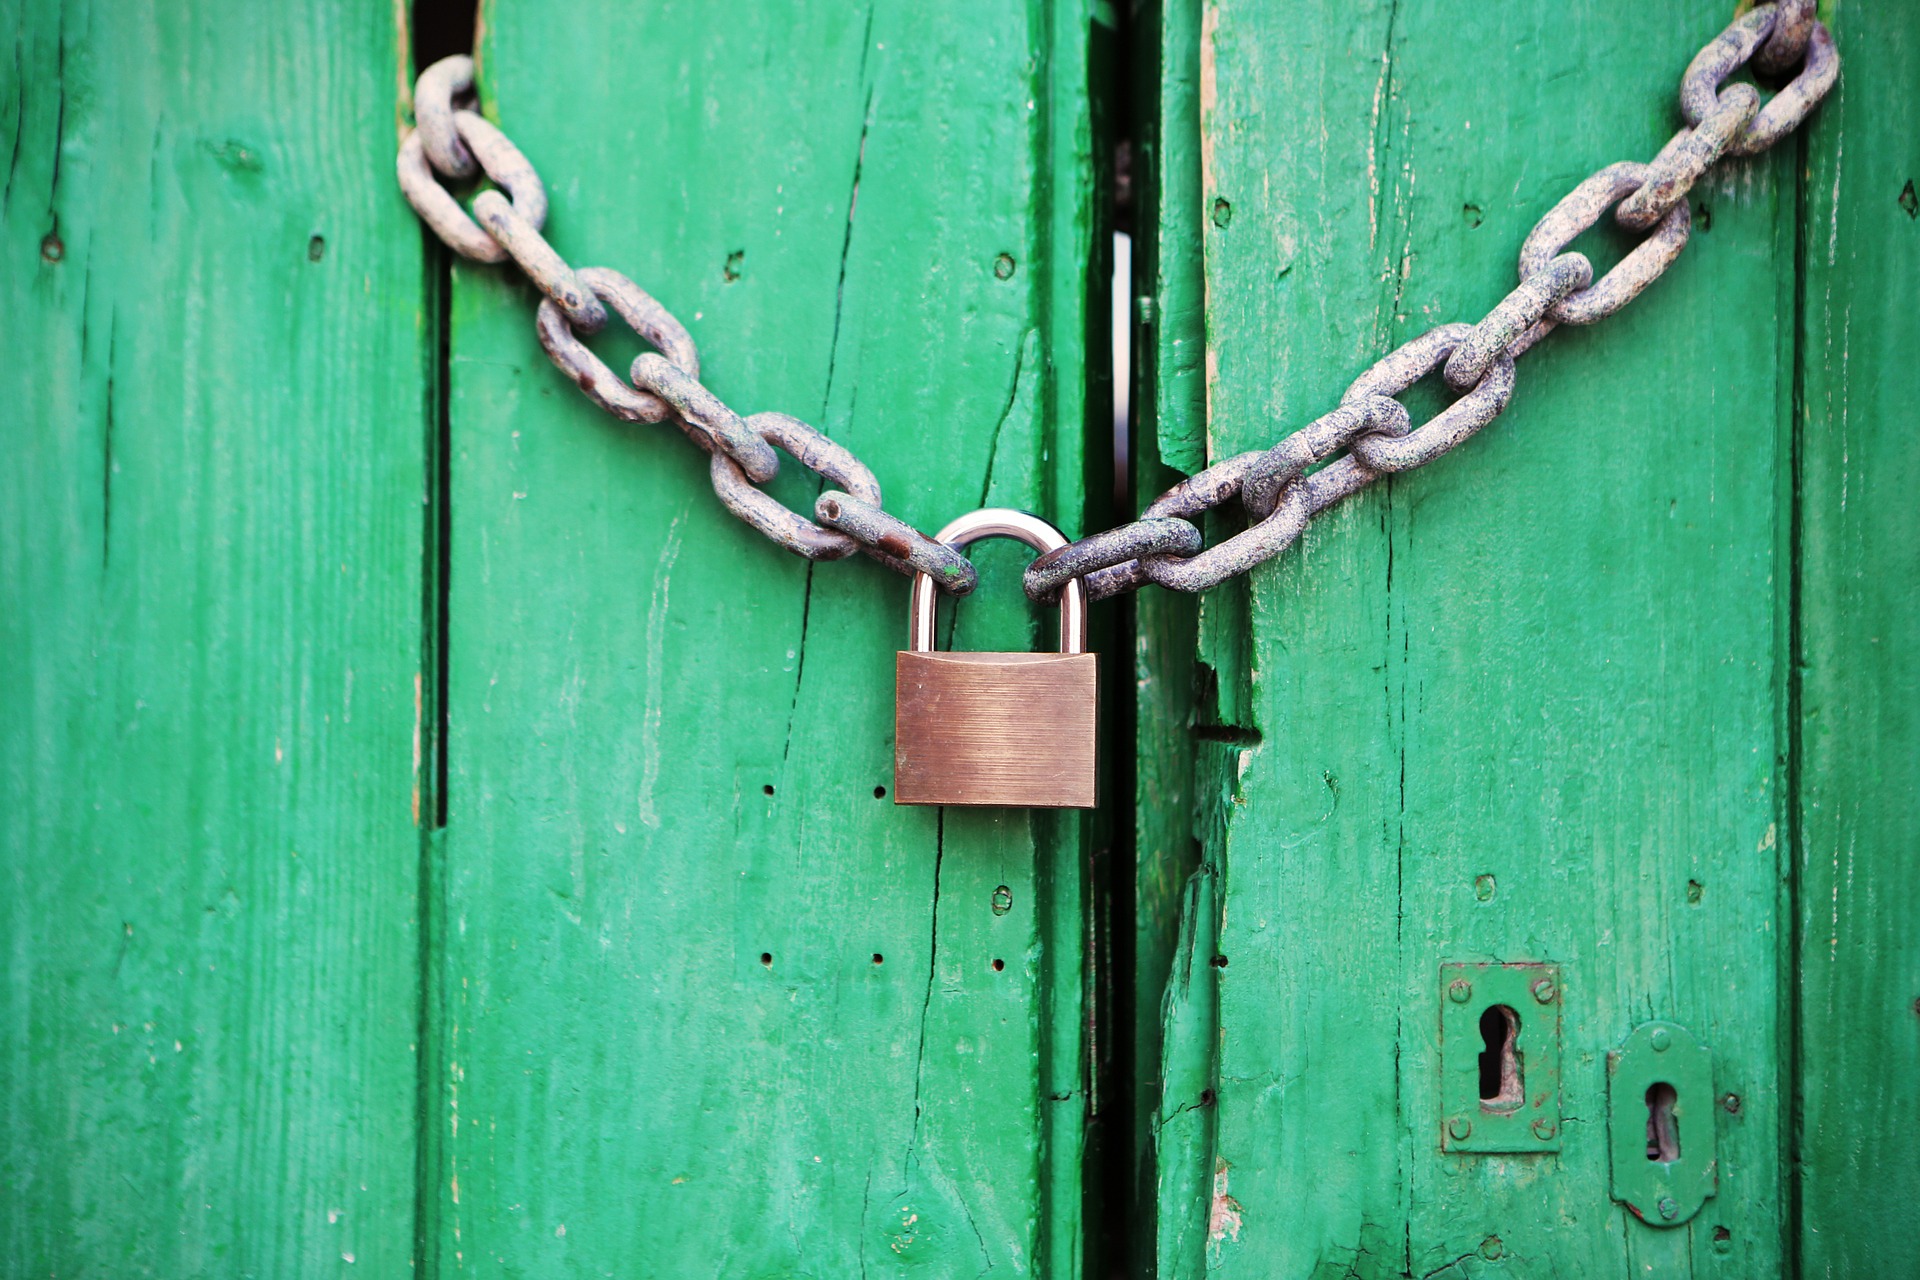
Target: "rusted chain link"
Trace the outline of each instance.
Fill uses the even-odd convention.
[[[978,579],[972,563],[957,548],[938,542],[872,503],[846,491],[826,490],[816,499],[815,518],[823,525],[856,540],[869,555],[904,573],[926,573],[938,587],[952,595],[964,595],[972,591]]]
[[[1767,148],[1798,126],[1830,89],[1838,73],[1838,56],[1825,25],[1813,22],[1804,43],[1805,63],[1798,75],[1746,123],[1727,146],[1726,155],[1749,156]],[[1689,124],[1699,128],[1721,103],[1720,84],[1733,72],[1750,61],[1764,38],[1776,28],[1777,16],[1760,7],[1738,19],[1698,53],[1683,76],[1680,97],[1682,112]]]
[[[1687,242],[1691,227],[1690,205],[1683,201],[1674,206],[1651,233],[1596,284],[1566,295],[1545,313],[1555,323],[1590,324],[1621,309],[1664,272]],[[1578,185],[1537,224],[1522,245],[1518,266],[1523,278],[1537,274],[1577,236],[1594,225],[1615,203],[1646,184],[1650,166],[1633,162],[1621,162],[1603,168]]]
[[[474,63],[469,55],[454,55],[437,61],[422,71],[416,82],[413,105],[418,135],[428,161],[436,172],[456,180],[471,179],[479,174],[476,159],[456,132],[454,120],[457,101],[470,107],[474,98]]]
[[[1152,582],[1183,591],[1200,591],[1273,558],[1297,541],[1314,516],[1385,475],[1423,465],[1460,445],[1504,411],[1515,386],[1515,360],[1560,324],[1592,324],[1622,309],[1663,273],[1689,241],[1688,191],[1721,157],[1757,154],[1800,125],[1838,79],[1839,55],[1811,0],[1779,0],[1742,14],[1693,58],[1682,78],[1679,99],[1686,124],[1649,163],[1621,162],[1602,167],[1571,190],[1532,228],[1518,255],[1519,285],[1478,322],[1437,325],[1384,356],[1350,385],[1338,407],[1273,445],[1218,462],[1157,497],[1138,520],[1041,555],[1026,570],[1024,588],[1035,601],[1054,601],[1066,583],[1081,577],[1094,601]],[[685,326],[641,287],[613,269],[570,266],[544,237],[548,195],[537,171],[505,134],[474,111],[473,60],[457,55],[428,66],[414,86],[415,129],[403,139],[397,159],[398,184],[422,220],[458,254],[485,263],[515,262],[542,293],[535,324],[543,349],[595,405],[623,421],[674,423],[711,458],[711,484],[728,510],[778,544],[811,560],[841,559],[859,550],[900,573],[926,572],[943,591],[965,595],[977,580],[970,560],[884,511],[878,480],[853,454],[801,420],[774,412],[742,418],[701,383],[698,351]],[[1617,222],[1647,236],[1597,282],[1587,257],[1566,247],[1612,208]],[[758,488],[778,473],[778,449],[828,483],[809,520]],[[610,310],[654,349],[637,357],[624,381],[580,340],[604,327]],[[1417,429],[1396,397],[1437,369],[1459,398]],[[1252,523],[1209,549],[1196,519],[1237,498]],[[1790,81],[1764,105],[1754,85],[1724,83],[1744,65]],[[443,184],[483,177],[495,186],[473,196],[470,215]]]
[[[1754,60],[1755,68],[1763,74],[1775,76],[1781,75],[1801,62],[1815,23],[1817,0],[1779,0],[1775,22],[1771,34]]]
[[[532,165],[504,133],[473,111],[473,61],[462,54],[433,63],[415,82],[415,128],[403,139],[396,162],[400,188],[423,222],[460,255],[489,264],[513,260],[544,295],[535,318],[538,338],[552,361],[602,410],[627,422],[672,422],[711,457],[709,480],[726,509],[776,543],[809,560],[832,560],[863,551],[902,574],[928,571],[939,588],[957,595],[972,589],[975,571],[965,557],[884,512],[878,480],[853,454],[806,423],[782,413],[760,413],[743,419],[700,381],[700,360],[691,335],[672,313],[631,279],[609,268],[570,266],[542,235],[549,207],[545,187]],[[821,501],[844,522],[831,529],[794,512],[757,487],[773,479],[779,469],[778,449],[835,487]],[[637,356],[623,381],[580,338],[604,328],[610,311],[655,349]],[[442,183],[483,176],[497,187],[476,193],[468,213]]]
[[[773,540],[812,560],[838,560],[861,550],[861,544],[845,534],[827,529],[792,511],[752,485],[739,464],[722,452],[714,451],[711,460],[711,481],[718,497],[731,512]],[[764,411],[747,419],[745,425],[819,477],[839,486],[877,509],[882,497],[879,485],[871,471],[845,448],[804,422],[784,414]]]
[[[1664,272],[1688,242],[1691,226],[1687,195],[1693,185],[1720,157],[1761,151],[1798,126],[1836,82],[1839,60],[1829,30],[1815,19],[1812,0],[1783,0],[1744,13],[1694,57],[1683,78],[1679,99],[1687,124],[1650,163],[1620,162],[1594,172],[1554,206],[1526,238],[1518,258],[1519,285],[1476,324],[1442,324],[1401,345],[1354,381],[1338,408],[1265,450],[1242,454],[1209,467],[1155,499],[1137,523],[1082,540],[1038,558],[1026,573],[1025,588],[1034,600],[1051,600],[1075,573],[1084,574],[1091,600],[1102,599],[1153,582],[1180,590],[1202,590],[1274,557],[1297,540],[1313,516],[1385,474],[1420,466],[1457,447],[1503,412],[1514,390],[1515,360],[1560,324],[1592,324],[1623,308]],[[1620,224],[1649,234],[1596,283],[1589,259],[1565,248],[1611,208]],[[1444,365],[1443,380],[1460,398],[1415,430],[1394,397]],[[1214,547],[1202,549],[1179,529],[1197,529],[1190,521],[1238,496],[1251,525]],[[1754,85],[1722,83],[1744,64],[1772,74],[1798,73],[1764,107]],[[1309,472],[1343,447],[1346,453]]]
[[[625,383],[580,340],[554,300],[544,298],[536,313],[536,329],[542,345],[555,365],[570,376],[588,399],[610,414],[623,420],[656,423],[669,419],[673,408],[657,395]],[[627,277],[611,269],[590,267],[577,270],[576,278],[619,316],[638,335],[691,377],[699,376],[699,355],[688,331],[668,310]]]

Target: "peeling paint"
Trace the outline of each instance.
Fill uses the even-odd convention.
[[[1223,1159],[1218,1162],[1214,1178],[1209,1234],[1210,1241],[1216,1243],[1228,1238],[1236,1244],[1243,1224],[1242,1207],[1228,1192],[1228,1163]]]

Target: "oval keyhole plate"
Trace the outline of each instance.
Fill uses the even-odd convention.
[[[1657,1020],[1638,1027],[1608,1056],[1610,1144],[1613,1196],[1650,1227],[1673,1227],[1690,1220],[1718,1188],[1711,1052],[1681,1025]]]

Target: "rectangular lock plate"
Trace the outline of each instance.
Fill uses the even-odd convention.
[[[1451,1153],[1500,1153],[1557,1152],[1561,1149],[1560,1082],[1562,990],[1559,966],[1547,963],[1448,963],[1440,969],[1441,1149]]]
[[[899,651],[896,664],[895,799],[898,804],[1090,808],[1096,804],[1097,656],[1086,654]]]

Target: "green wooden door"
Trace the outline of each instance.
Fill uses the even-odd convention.
[[[1797,144],[1723,168],[1694,192],[1694,243],[1657,288],[1601,326],[1557,333],[1522,363],[1512,408],[1484,436],[1321,517],[1290,556],[1200,601],[1143,600],[1138,942],[1143,983],[1165,983],[1164,1009],[1140,1000],[1135,1039],[1157,1194],[1161,1275],[1335,1276],[1905,1274],[1920,1266],[1914,1243],[1869,1225],[1914,1196],[1915,1111],[1898,1086],[1916,1067],[1920,951],[1911,914],[1914,677],[1899,653],[1916,628],[1911,444],[1892,442],[1888,396],[1911,394],[1911,318],[1888,282],[1913,278],[1915,7],[1839,8],[1844,82]],[[1729,16],[1726,6],[1577,4],[1529,14],[1467,5],[1209,3],[1163,6],[1148,92],[1152,189],[1143,488],[1270,440],[1324,411],[1377,355],[1438,322],[1479,317],[1510,288],[1521,237],[1575,182],[1612,160],[1650,157],[1676,128],[1676,77]],[[1558,1102],[1547,1153],[1448,1151],[1446,1098],[1448,963],[1554,963],[1560,981],[1549,1010],[1522,996],[1519,1018],[1560,1027]],[[1652,1019],[1672,1020],[1711,1048],[1712,1083],[1685,1113],[1683,1141],[1716,1140],[1717,1194],[1679,1229],[1647,1227],[1611,1198],[1609,1052]],[[1595,233],[1596,270],[1618,259],[1625,241]]]
[[[892,655],[906,637],[907,583],[867,560],[814,567],[769,545],[714,501],[705,458],[673,431],[622,427],[580,398],[535,343],[532,290],[501,269],[450,265],[399,197],[392,159],[413,69],[406,18],[325,2],[268,16],[219,2],[116,21],[95,6],[13,7],[6,218],[10,417],[27,463],[7,473],[4,634],[20,679],[6,698],[6,1124],[0,1270],[10,1275],[867,1274],[1077,1270],[1092,1048],[1087,1029],[1090,827],[1081,815],[899,809],[889,798]],[[927,529],[984,503],[1035,509],[1076,533],[1108,512],[1105,406],[1090,412],[1089,324],[1104,313],[1092,61],[1113,30],[1088,4],[789,9],[499,3],[479,14],[485,107],[547,175],[560,251],[637,277],[693,328],[709,385],[746,411],[779,408],[821,426],[876,468],[893,511]],[[1019,556],[987,548],[980,592],[947,620],[961,647],[1032,648],[1047,630],[1018,592]],[[807,511],[820,486],[791,465],[772,493]],[[459,6],[426,6],[422,29],[444,38]]]
[[[447,821],[430,869],[431,1026],[429,1245],[443,1271],[473,1265],[525,1274],[836,1275],[1074,1268],[1087,1053],[1083,1038],[1084,826],[1079,817],[899,808],[890,796],[892,657],[906,637],[907,582],[865,560],[810,565],[773,547],[713,500],[706,458],[672,431],[614,424],[558,377],[535,342],[528,288],[497,269],[459,267],[451,277]],[[1087,14],[1075,6],[766,8],[749,24],[722,6],[658,6],[491,4],[479,56],[493,114],[554,182],[553,243],[569,260],[618,266],[670,305],[701,342],[703,380],[745,412],[778,408],[818,425],[874,467],[893,512],[925,529],[981,504],[1021,506],[1082,523],[1086,307],[1092,240]],[[983,586],[957,611],[960,647],[1029,648],[1042,634],[1017,587],[1018,556],[994,549]],[[790,465],[772,492],[807,511],[820,487]]]
[[[1620,317],[1528,356],[1515,404],[1482,439],[1329,514],[1287,558],[1196,599],[1151,590],[1095,613],[1109,692],[1107,802],[1091,815],[896,808],[889,769],[892,654],[906,633],[906,582],[865,560],[808,566],[725,514],[679,433],[606,418],[549,365],[533,335],[533,291],[508,270],[450,261],[394,189],[393,156],[416,63],[469,25],[459,6],[14,3],[12,73],[0,77],[6,420],[17,451],[0,485],[0,765],[0,1271],[9,1276],[606,1275],[1899,1275],[1920,1269],[1903,1216],[1920,1193],[1920,943],[1912,923],[1920,607],[1912,366],[1920,16],[1911,3],[1834,11],[1846,78],[1807,131],[1698,189],[1694,243],[1670,276]],[[1523,233],[1579,177],[1669,136],[1676,76],[1727,8],[1200,4],[545,5],[489,0],[477,17],[483,105],[546,176],[559,252],[633,275],[692,328],[708,384],[742,411],[781,409],[817,425],[875,467],[892,510],[924,529],[984,503],[1037,509],[1074,534],[1114,522],[1105,376],[1110,156],[1130,148],[1137,243],[1135,498],[1316,416],[1374,357],[1429,323],[1476,316],[1506,291]],[[1443,963],[1555,963],[1563,1080],[1552,1154],[1442,1152]],[[1683,1228],[1647,1228],[1609,1196],[1607,1052],[1655,1017],[1689,1028],[1713,1051],[1717,1192]],[[986,546],[980,590],[947,616],[960,648],[1035,647],[1049,630],[1018,594],[1021,553]],[[771,491],[804,511],[820,486],[789,465]],[[593,344],[616,367],[640,347],[611,333]]]

